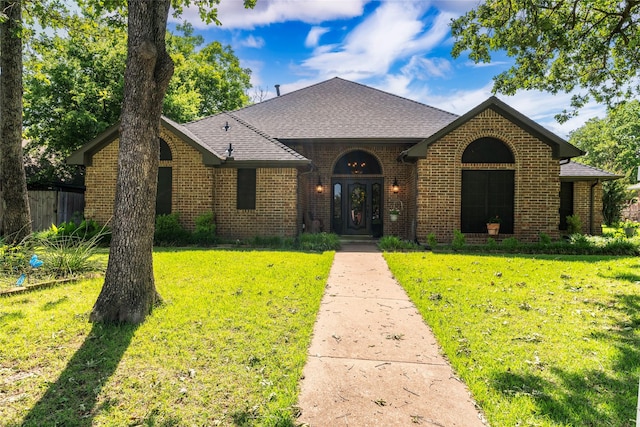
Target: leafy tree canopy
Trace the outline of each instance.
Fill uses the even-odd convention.
[[[469,58],[477,62],[491,62],[491,52],[502,51],[515,59],[515,63],[510,69],[494,77],[494,92],[513,94],[519,89],[534,89],[555,93],[577,91],[572,98],[572,111],[556,117],[560,120],[565,120],[592,98],[612,106],[622,100],[632,98],[640,93],[639,69],[640,59],[640,0],[545,0],[541,1],[521,0],[486,0],[477,7],[452,22],[452,34],[456,40],[452,52],[455,58],[468,50]]]
[[[640,164],[640,101],[634,100],[629,102],[621,104],[610,110],[605,118],[594,118],[589,120],[581,127],[570,134],[569,142],[587,152],[578,161],[626,176],[627,183],[635,183],[637,178],[637,169]]]
[[[74,150],[95,137],[119,119],[123,98],[124,72],[127,49],[127,35],[125,17],[121,15],[100,15],[87,6],[83,14],[67,18],[65,31],[40,35],[32,39],[26,55],[25,68],[24,124],[26,137],[31,142],[27,148],[27,170],[30,183],[41,182],[69,181],[73,175],[72,171],[62,165],[62,160]],[[242,67],[230,46],[223,46],[216,41],[199,49],[204,43],[203,37],[195,36],[190,23],[177,27],[184,35],[167,33],[167,49],[175,64],[175,71],[163,103],[163,114],[178,122],[186,122],[223,111],[237,109],[248,103],[249,99],[246,93],[250,87],[250,70]]]

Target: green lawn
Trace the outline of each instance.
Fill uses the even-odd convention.
[[[493,427],[510,426],[635,426],[640,360],[640,259],[578,256],[496,256],[412,253],[385,253],[386,258],[394,274],[407,291],[434,332],[445,353],[462,379],[466,382]]]
[[[334,253],[314,254],[291,252],[193,250],[175,251],[166,250],[155,252],[156,286],[166,302],[140,327],[92,325],[88,323],[88,315],[103,283],[99,278],[8,297],[0,297],[0,423],[9,426],[136,426],[291,425],[292,406],[297,400],[298,386],[313,326]]]

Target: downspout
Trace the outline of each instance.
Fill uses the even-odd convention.
[[[590,212],[589,231],[589,235],[593,235],[594,212],[594,188],[599,184],[600,180],[596,180],[590,187]]]

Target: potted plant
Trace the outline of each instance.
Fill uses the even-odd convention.
[[[625,220],[621,225],[625,233],[626,237],[631,238],[629,237],[633,237],[636,233],[636,231],[640,225],[640,223],[635,222],[630,220]]]
[[[501,222],[502,222],[501,218],[497,215],[495,215],[488,219],[486,224],[488,233],[490,235],[498,235]]]
[[[399,213],[400,213],[399,209],[395,208],[391,208],[389,212],[390,216],[390,220],[393,222],[397,221]]]

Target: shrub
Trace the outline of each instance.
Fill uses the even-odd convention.
[[[452,243],[452,247],[456,250],[459,250],[464,247],[464,246],[466,242],[464,234],[459,230],[454,230],[454,235]]]
[[[303,250],[318,251],[338,250],[341,246],[339,236],[333,233],[321,232],[323,233],[302,233],[299,239],[299,248]]]
[[[487,248],[491,250],[494,250],[498,248],[498,245],[495,239],[491,237],[488,237],[487,240]]]
[[[207,212],[200,215],[196,218],[195,225],[195,229],[193,235],[193,240],[195,243],[207,245],[208,244],[212,244],[216,242],[216,235],[215,237],[216,229],[215,216],[213,212]]]
[[[173,214],[158,215],[156,218],[155,225],[154,242],[159,245],[169,245],[184,244],[189,242],[190,234],[182,226],[179,221],[179,213],[171,213]]]
[[[42,256],[43,264],[40,270],[55,277],[66,277],[101,269],[102,267],[99,263],[92,258],[101,241],[104,241],[104,234],[98,233],[88,239],[76,235],[64,236],[58,236],[55,238],[46,238],[39,241],[44,250]]]
[[[579,215],[575,214],[574,215],[570,215],[566,217],[567,227],[567,231],[569,235],[578,234],[582,233],[582,221]]]
[[[520,245],[520,243],[517,238],[513,237],[509,237],[509,238],[504,239],[501,244],[506,248],[510,250],[517,249]]]
[[[423,248],[414,242],[403,240],[395,236],[384,236],[379,240],[378,245],[382,251],[415,250],[420,250]]]
[[[545,233],[541,232],[539,234],[539,243],[542,245],[547,245],[551,244],[551,239],[549,235]]]
[[[432,248],[434,248],[436,247],[438,243],[436,238],[435,233],[431,232],[432,233],[429,233],[427,237],[427,241],[428,245]]]

